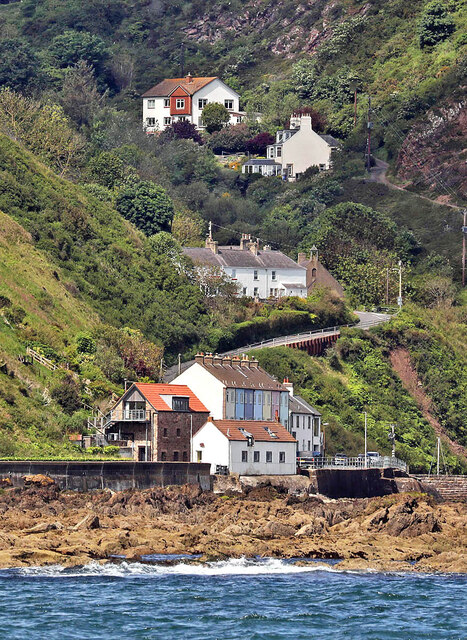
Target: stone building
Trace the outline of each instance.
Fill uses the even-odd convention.
[[[318,250],[316,246],[313,246],[310,253],[310,257],[308,260],[305,253],[298,253],[298,264],[306,269],[306,277],[307,293],[309,294],[318,286],[326,287],[335,292],[339,297],[343,298],[345,294],[342,286],[322,264],[319,260]]]
[[[104,432],[108,443],[119,446],[123,456],[142,461],[173,461],[189,462],[191,457],[190,445],[192,436],[206,421],[210,412],[187,386],[175,384],[135,383],[125,393],[114,406],[106,418],[101,428]]]

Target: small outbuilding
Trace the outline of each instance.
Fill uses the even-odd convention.
[[[241,475],[292,475],[296,473],[296,440],[280,423],[248,420],[241,421],[235,420],[215,420],[210,417],[193,437],[193,448],[194,457],[193,461],[211,463],[211,473],[237,473]]]

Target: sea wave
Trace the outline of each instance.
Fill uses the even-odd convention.
[[[163,564],[148,564],[137,562],[126,562],[101,564],[94,562],[79,567],[69,568],[59,565],[52,565],[41,567],[31,567],[18,569],[17,574],[29,577],[54,577],[65,578],[85,576],[116,577],[126,578],[133,576],[163,576],[167,575],[216,576],[243,575],[247,576],[308,573],[319,571],[324,571],[334,573],[342,573],[343,571],[331,566],[311,562],[303,566],[279,559],[272,558],[262,559],[253,559],[243,557],[199,564],[187,562],[182,562],[171,565]]]

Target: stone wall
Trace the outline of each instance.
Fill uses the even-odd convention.
[[[317,469],[310,472],[310,478],[317,493],[336,499],[341,498],[361,498],[381,496],[393,493],[398,493],[399,489],[394,477],[394,473],[392,469],[381,469],[374,468],[370,469]]]
[[[24,476],[42,474],[53,479],[61,489],[69,489],[81,491],[86,491],[100,489],[110,489],[116,491],[128,489],[145,489],[155,486],[161,486],[191,484],[197,484],[204,490],[211,489],[210,465],[206,463],[158,462],[135,462],[131,461],[87,462],[9,461],[0,461],[0,479],[10,478],[14,486],[22,486],[24,482]]]
[[[416,477],[421,484],[424,491],[431,493],[438,498],[449,501],[467,501],[467,475],[461,476],[455,476],[417,475]]]

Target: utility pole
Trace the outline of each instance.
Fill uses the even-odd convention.
[[[370,172],[371,166],[371,131],[373,124],[371,121],[371,97],[369,94],[368,99],[368,105],[367,128],[367,171]]]
[[[364,463],[365,469],[366,469],[368,465],[367,454],[367,412],[364,412],[364,459]]]
[[[391,423],[390,428],[390,433],[388,434],[388,438],[392,443],[392,452],[391,454],[392,458],[395,458],[395,425]]]
[[[403,261],[399,260],[399,288],[398,305],[401,310],[402,307],[402,262]]]
[[[178,375],[181,375],[181,355],[179,352],[178,357]]]
[[[185,51],[185,44],[186,43],[182,42],[180,48],[180,61],[181,77],[183,78],[185,75],[185,55],[184,57]]]
[[[466,279],[466,247],[467,225],[467,209],[464,209],[463,214],[463,225],[462,229],[463,235],[462,261],[462,286],[465,287]]]
[[[386,306],[389,306],[389,267],[387,267],[386,270]]]
[[[440,474],[440,439],[438,436],[437,441],[437,476],[441,475]]]

